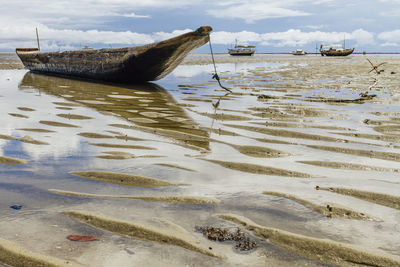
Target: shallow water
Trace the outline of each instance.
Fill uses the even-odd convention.
[[[26,160],[26,164],[12,165],[0,164],[0,236],[35,251],[92,266],[117,266],[128,262],[139,264],[173,263],[178,266],[202,261],[207,257],[210,266],[244,264],[318,265],[322,263],[307,259],[261,240],[255,252],[242,254],[235,252],[230,245],[208,241],[195,231],[195,226],[236,226],[213,215],[220,213],[233,213],[249,218],[259,224],[304,235],[352,244],[381,253],[400,255],[399,237],[400,210],[314,188],[318,187],[342,187],[400,196],[400,86],[400,60],[391,56],[383,59],[376,57],[375,62],[386,61],[385,72],[379,75],[368,73],[370,65],[361,55],[350,58],[334,58],[281,56],[241,58],[217,57],[217,67],[223,84],[233,90],[232,95],[221,89],[211,77],[213,65],[201,64],[205,56],[191,56],[188,65],[181,65],[169,76],[157,82],[136,86],[127,86],[75,80],[30,73],[25,70],[0,70],[0,121],[0,156]],[[83,224],[59,213],[71,209],[93,211],[119,219],[155,225],[154,218],[167,219],[182,227],[206,246],[223,255],[225,259],[214,259],[182,248],[123,237]],[[137,187],[74,176],[70,173],[90,170],[133,174],[160,179],[179,185],[158,187]],[[96,195],[167,196],[206,197],[219,200],[220,204],[184,204],[151,202],[135,199],[116,199],[58,195],[49,191],[55,189]],[[291,199],[262,194],[265,190],[286,193],[322,206],[340,205],[380,220],[375,221],[351,220],[344,218],[328,218]],[[101,242],[81,245],[73,244],[64,238],[69,234],[93,234],[101,237]],[[371,99],[351,102],[374,83],[375,79],[379,81],[367,94],[376,96]],[[23,205],[21,210],[9,209],[14,204]]]

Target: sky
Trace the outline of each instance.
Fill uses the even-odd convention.
[[[35,29],[38,28],[42,51],[62,51],[79,49],[87,45],[96,48],[123,47],[140,45],[160,41],[206,25],[212,26],[211,40],[214,52],[225,52],[237,42],[241,44],[255,45],[258,53],[281,52],[289,52],[299,48],[311,52],[315,52],[315,48],[321,44],[342,43],[345,38],[346,48],[354,47],[356,52],[400,52],[400,0],[237,0],[63,0],[0,0],[0,51],[8,52],[15,51],[15,47],[37,47]],[[209,46],[204,46],[195,51],[204,53],[209,51]]]

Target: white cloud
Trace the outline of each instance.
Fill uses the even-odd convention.
[[[374,38],[373,34],[362,29],[359,29],[349,33],[343,32],[324,32],[318,31],[308,32],[304,32],[298,29],[291,29],[285,32],[257,33],[245,31],[239,32],[216,32],[211,35],[213,44],[223,44],[228,45],[234,43],[236,38],[241,44],[245,42],[254,44],[258,43],[264,45],[279,47],[288,46],[301,46],[318,42],[319,43],[342,43],[343,39],[356,41],[356,45],[374,44]]]
[[[381,45],[381,46],[386,47],[395,47],[400,46],[398,45],[400,44],[391,42],[387,42],[382,44]]]
[[[133,12],[131,13],[125,14],[121,14],[120,16],[132,18],[150,18],[150,16],[148,15],[138,15]]]
[[[143,18],[148,16],[142,15],[136,15],[137,11],[145,9],[152,9],[157,8],[170,9],[186,7],[195,4],[188,0],[171,1],[167,0],[76,0],[59,0],[55,1],[41,0],[15,0],[11,1],[7,0],[0,0],[1,9],[0,10],[0,18],[8,18],[11,22],[21,18],[28,18],[41,23],[51,22],[52,27],[56,28],[65,27],[85,28],[95,25],[100,25],[104,23],[106,17],[110,16],[124,15],[133,18]]]
[[[271,18],[293,17],[298,16],[306,16],[310,14],[305,12],[289,9],[264,3],[246,3],[228,7],[223,9],[211,9],[206,12],[215,17],[219,18],[238,19],[242,19],[246,21],[246,23],[253,23],[259,20]]]
[[[43,24],[28,20],[10,24],[4,19],[0,18],[0,49],[8,49],[18,47],[36,47],[36,37],[33,24],[38,26],[40,42],[42,50],[63,50],[83,47],[84,45],[97,44],[110,45],[114,44],[130,46],[133,45],[139,45],[151,43],[175,36],[190,31],[189,29],[181,30],[176,30],[170,33],[164,32],[159,32],[148,34],[139,33],[130,31],[118,32],[110,31],[86,30],[88,31],[67,29],[62,30],[51,28]]]
[[[308,25],[304,27],[314,30],[316,30],[321,29],[325,27],[325,25]]]
[[[400,29],[398,29],[396,30],[383,32],[378,35],[378,37],[381,41],[382,40],[386,42],[382,45],[385,46],[391,46],[393,45],[391,44],[397,44],[393,46],[397,46],[398,43],[400,43]]]

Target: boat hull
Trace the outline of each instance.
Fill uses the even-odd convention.
[[[235,56],[251,56],[255,53],[254,52],[244,53],[237,53],[231,52],[233,53],[229,53],[230,55]]]
[[[158,43],[141,46],[110,49],[69,51],[63,52],[43,52],[26,49],[17,49],[17,54],[26,68],[34,72],[56,75],[121,83],[134,83],[157,80],[163,78],[175,69],[191,51],[203,45],[209,41],[209,33],[213,29],[208,26],[203,26],[196,30]]]
[[[333,50],[333,51],[328,50],[324,51],[321,51],[321,55],[324,56],[347,56],[353,53],[354,49],[354,48],[350,49],[346,49],[338,51]]]

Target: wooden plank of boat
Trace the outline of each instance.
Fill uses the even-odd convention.
[[[41,52],[36,48],[17,48],[16,52],[25,67],[34,72],[98,80],[121,83],[134,83],[157,80],[163,78],[175,69],[191,51],[205,44],[209,41],[209,34],[213,29],[209,26],[202,26],[196,30],[185,34],[156,43],[141,46],[121,48],[102,49],[98,50],[94,49],[87,49],[75,51],[55,52]]]

